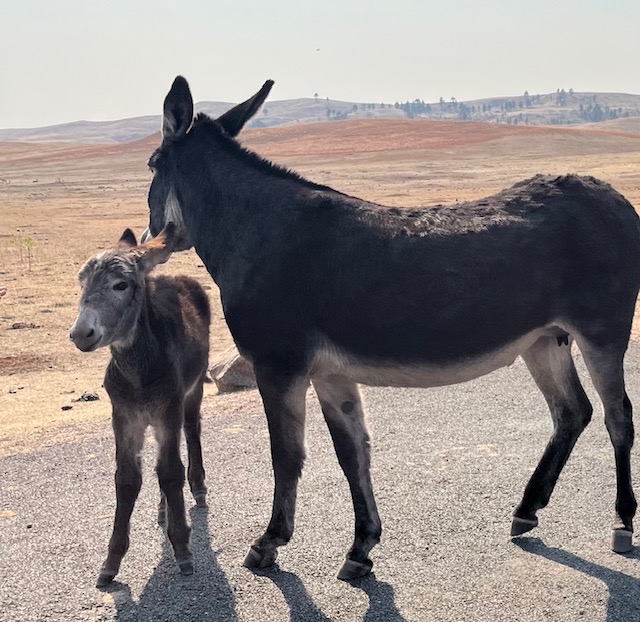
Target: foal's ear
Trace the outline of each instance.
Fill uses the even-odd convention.
[[[194,110],[193,99],[187,82],[185,78],[181,76],[177,76],[174,81],[171,88],[164,101],[162,133],[164,141],[175,141],[183,137],[187,132],[192,123]]]
[[[274,80],[267,80],[259,91],[254,96],[242,103],[237,105],[219,117],[216,121],[221,124],[227,133],[232,136],[237,136],[247,122],[254,116],[269,94],[274,83]]]
[[[158,235],[149,242],[138,247],[137,250],[140,253],[139,260],[145,272],[149,272],[156,266],[167,261],[172,254],[175,242],[176,225],[172,222],[169,222]]]
[[[123,233],[118,243],[118,247],[133,247],[137,246],[137,241],[135,235],[131,229],[127,228]]]

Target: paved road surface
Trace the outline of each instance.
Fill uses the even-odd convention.
[[[365,389],[374,449],[374,481],[384,528],[383,541],[373,553],[375,574],[350,585],[334,578],[352,535],[352,515],[346,482],[341,475],[317,404],[309,401],[308,458],[300,490],[296,534],[274,569],[256,574],[240,566],[248,545],[268,521],[272,484],[265,420],[257,407],[240,414],[205,417],[204,448],[210,495],[209,510],[191,508],[196,574],[182,578],[173,563],[162,531],[154,524],[157,487],[154,480],[152,447],[143,454],[145,483],[132,522],[131,546],[116,583],[103,592],[93,586],[106,549],[114,507],[112,442],[107,425],[99,424],[95,437],[0,461],[0,508],[16,515],[0,521],[0,619],[8,621],[37,620],[93,620],[346,621],[389,622],[412,621],[640,621],[640,548],[623,557],[608,551],[615,492],[613,458],[599,406],[562,476],[549,508],[540,513],[540,526],[531,536],[512,543],[507,536],[513,509],[551,431],[546,406],[521,363],[469,384],[433,390]],[[627,359],[629,394],[640,409],[640,346],[634,346]],[[635,450],[634,471],[637,483],[640,458]]]

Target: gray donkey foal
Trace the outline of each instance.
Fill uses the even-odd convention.
[[[184,425],[188,451],[188,478],[192,494],[199,506],[207,505],[200,439],[200,409],[208,357],[210,310],[207,295],[197,282],[185,276],[148,276],[152,269],[169,258],[175,241],[175,226],[171,223],[151,242],[138,246],[132,230],[126,229],[117,245],[92,257],[79,272],[82,294],[78,316],[71,329],[70,338],[85,353],[110,344],[112,356],[106,372],[104,385],[112,402],[112,421],[115,438],[117,467],[115,477],[117,504],[113,530],[107,554],[97,581],[98,588],[107,585],[114,579],[129,545],[129,522],[142,482],[140,458],[146,426],[153,425],[158,445],[157,472],[161,493],[157,522],[167,522],[167,533],[182,574],[193,573],[192,555],[189,546],[190,528],[187,524],[183,493],[184,467],[180,457],[181,430]]]

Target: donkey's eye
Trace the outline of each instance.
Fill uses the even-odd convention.
[[[113,286],[113,290],[119,291],[123,291],[128,288],[128,283],[124,281],[117,283]]]

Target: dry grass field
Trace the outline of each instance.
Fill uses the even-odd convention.
[[[101,386],[108,350],[82,355],[68,340],[68,330],[75,317],[78,294],[75,274],[92,253],[116,241],[126,226],[140,233],[147,223],[146,195],[151,177],[145,163],[160,139],[157,135],[124,145],[75,145],[0,143],[0,286],[8,287],[8,295],[0,301],[0,456],[27,450],[90,431],[94,421],[108,418],[111,406]],[[243,142],[266,157],[292,167],[313,180],[374,201],[397,207],[451,203],[481,197],[538,172],[557,174],[569,172],[593,175],[609,182],[640,208],[640,125],[631,119],[575,129],[474,123],[388,120],[328,123],[246,131]],[[211,351],[218,352],[232,344],[221,313],[216,287],[192,251],[175,256],[162,270],[196,276],[209,291],[214,311]],[[215,416],[258,399],[256,393],[216,397],[210,384],[204,408]],[[73,403],[85,391],[97,391],[101,398],[99,402]],[[633,337],[640,338],[637,320]]]

